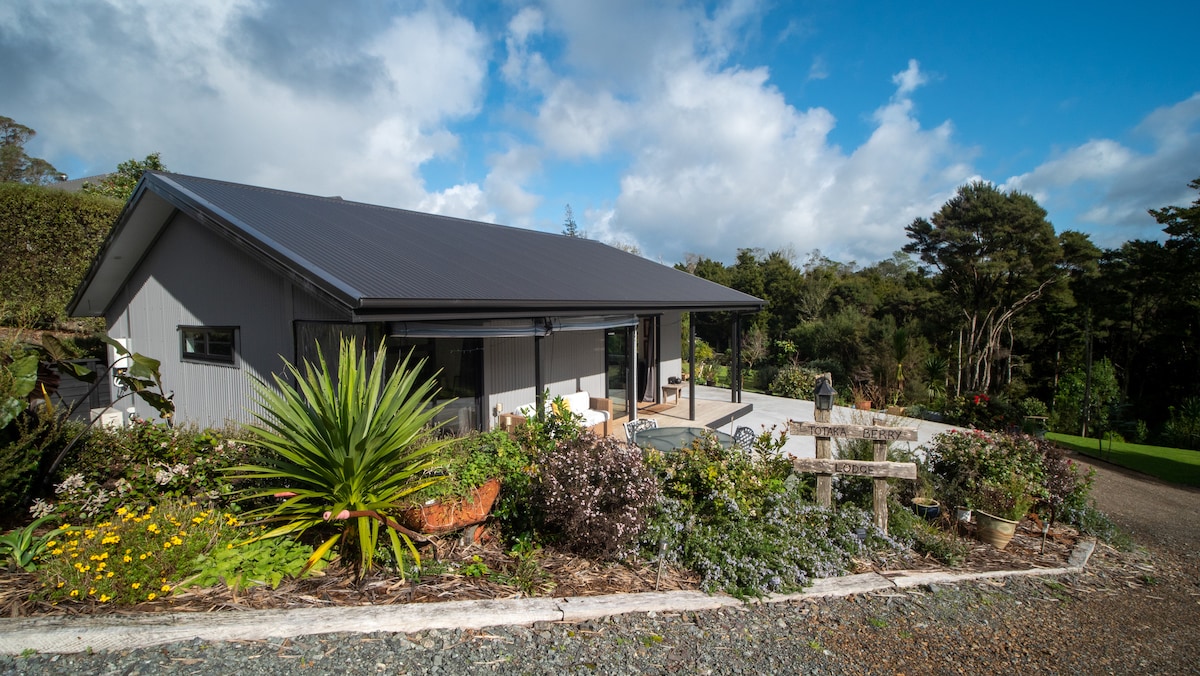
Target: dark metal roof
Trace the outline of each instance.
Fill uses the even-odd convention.
[[[760,310],[764,301],[596,241],[436,215],[167,173],[147,172],[105,246],[108,250],[127,224],[137,220],[139,203],[149,192],[330,297],[360,318],[414,315],[502,316],[516,314],[620,312],[666,310]],[[106,264],[103,250],[76,296],[74,306],[97,277],[97,268]]]

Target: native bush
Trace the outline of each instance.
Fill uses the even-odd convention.
[[[373,360],[351,340],[341,340],[335,374],[320,353],[319,364],[305,363],[305,372],[285,362],[290,379],[274,374],[274,387],[256,379],[253,384],[263,413],[255,415],[259,422],[248,426],[247,444],[263,452],[258,461],[229,468],[232,477],[264,482],[241,495],[244,500],[277,497],[282,501],[247,513],[279,525],[257,539],[301,535],[310,529],[333,525],[335,532],[316,548],[308,564],[313,564],[340,542],[341,554],[360,580],[374,563],[382,527],[399,564],[406,548],[419,567],[420,557],[407,532],[393,519],[409,495],[438,480],[421,474],[441,464],[440,453],[449,440],[437,440],[425,430],[445,406],[434,402],[436,383],[433,379],[418,381],[424,360],[410,368],[408,354],[389,375],[384,374],[386,347],[381,344]]]
[[[1065,450],[1044,439],[1036,441],[1039,451],[1043,454],[1041,459],[1044,491],[1040,507],[1049,510],[1051,524],[1061,515],[1071,516],[1081,513],[1087,505],[1087,500],[1094,481],[1095,469],[1091,468],[1087,473],[1081,472],[1078,465],[1070,458]]]
[[[816,380],[820,373],[810,368],[793,365],[788,365],[780,368],[769,386],[769,391],[772,395],[800,399],[810,399],[814,391]]]
[[[760,503],[756,515],[729,510],[721,514],[699,515],[689,510],[683,500],[664,497],[654,522],[645,539],[647,550],[658,550],[665,560],[691,569],[700,575],[703,588],[710,592],[722,590],[741,598],[801,589],[813,579],[839,575],[851,569],[852,559],[882,549],[900,546],[872,525],[869,513],[853,507],[831,510],[819,508],[807,501],[807,492],[792,478],[786,486],[768,493]]]
[[[1177,407],[1173,406],[1169,407],[1169,417],[1164,426],[1162,436],[1165,442],[1173,447],[1200,450],[1200,397],[1191,397],[1186,399]]]
[[[110,517],[119,506],[140,510],[168,498],[186,498],[215,503],[230,509],[235,487],[223,470],[245,460],[249,452],[245,445],[230,438],[238,433],[233,430],[201,430],[192,426],[174,428],[163,424],[135,418],[128,426],[118,428],[92,427],[60,469],[51,502],[34,501],[34,514],[54,512],[64,518],[77,520]]]
[[[691,446],[665,453],[652,449],[646,453],[647,462],[660,477],[664,496],[681,501],[688,512],[703,516],[712,516],[730,513],[756,513],[768,496],[781,490],[792,469],[791,461],[778,451],[783,438],[777,443],[768,430],[755,439],[754,449],[750,453],[734,447],[725,448],[713,437],[698,439]]]
[[[584,432],[576,438],[562,441],[538,459],[538,499],[546,526],[559,535],[565,548],[577,554],[603,559],[623,559],[633,554],[657,499],[658,485],[653,472],[644,461],[640,449],[611,437],[601,437]]]
[[[26,410],[14,419],[7,429],[7,442],[0,442],[0,508],[6,516],[3,520],[18,520],[26,514],[26,507],[39,490],[46,458],[51,457],[64,447],[82,430],[83,424],[66,418],[65,409],[41,405]],[[48,513],[43,507],[34,513],[35,517]]]
[[[116,220],[122,205],[114,200],[42,187],[0,182],[0,221],[6,225],[0,229],[0,249],[6,253],[0,260],[0,323],[12,326],[53,326],[66,320],[66,306],[100,245]]]

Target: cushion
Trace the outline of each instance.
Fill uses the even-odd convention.
[[[589,409],[590,399],[589,392],[583,391],[563,396],[563,399],[571,412],[581,414],[585,413]]]

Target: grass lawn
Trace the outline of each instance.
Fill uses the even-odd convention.
[[[1200,486],[1200,452],[1191,450],[1152,446],[1122,442],[1108,442],[1076,436],[1048,432],[1046,437],[1069,449],[1154,476],[1170,482],[1192,486]]]

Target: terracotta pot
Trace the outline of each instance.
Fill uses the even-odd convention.
[[[468,498],[454,498],[436,501],[408,509],[400,513],[397,520],[402,524],[419,532],[432,534],[450,532],[485,521],[498,495],[501,480],[493,478],[472,491]]]
[[[980,510],[976,510],[977,536],[980,540],[1001,550],[1005,549],[1014,536],[1018,521],[1014,521],[995,516]]]
[[[872,410],[872,401],[868,400],[856,402],[856,408],[859,410]]]

